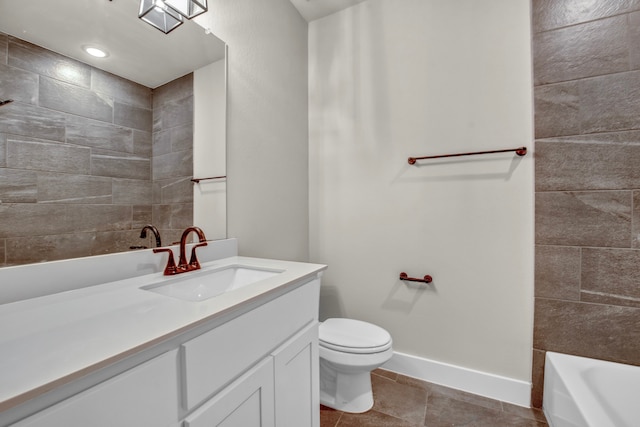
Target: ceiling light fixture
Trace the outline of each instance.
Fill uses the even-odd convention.
[[[207,0],[164,0],[164,3],[187,19],[191,19],[207,11]]]
[[[178,27],[183,23],[183,16],[167,6],[163,0],[141,0],[139,14],[139,18],[166,34]]]
[[[88,46],[83,46],[83,50],[90,55],[94,57],[100,58],[104,58],[108,56],[110,54],[104,50],[100,48],[93,46],[86,45]]]

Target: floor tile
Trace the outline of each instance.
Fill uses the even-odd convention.
[[[414,424],[420,424],[424,418],[427,399],[427,391],[407,385],[398,383],[387,378],[376,375],[372,375],[372,382],[374,398],[374,405],[373,410],[407,421]]]
[[[413,423],[385,414],[372,410],[362,414],[350,414],[346,413],[342,415],[338,424],[337,427],[420,427],[420,424]]]
[[[374,396],[374,408],[362,414],[345,413],[321,405],[320,411],[321,427],[443,427],[447,426],[472,427],[548,427],[542,411],[518,406],[423,381],[385,370],[377,369],[372,374],[372,385]]]
[[[335,427],[337,424],[340,418],[343,413],[334,409],[321,405],[320,408],[320,423],[321,427]]]

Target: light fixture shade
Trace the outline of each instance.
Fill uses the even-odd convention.
[[[185,18],[190,19],[207,11],[207,0],[164,0],[165,4],[185,17]]]
[[[161,0],[141,0],[140,7],[139,18],[156,28],[162,31],[166,34],[179,26],[183,23],[183,19],[181,15],[170,8]]]

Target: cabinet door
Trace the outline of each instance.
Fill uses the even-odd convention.
[[[319,280],[315,279],[271,301],[225,323],[183,344],[184,353],[185,409],[190,410],[218,393],[243,372],[270,354],[273,350],[286,341],[298,331],[317,318],[319,285]]]
[[[313,321],[313,324],[304,329],[293,337],[273,353],[275,366],[275,391],[276,425],[280,427],[319,427],[320,423],[319,414],[319,365],[318,342],[318,323]]]
[[[252,368],[223,390],[188,417],[183,424],[186,427],[275,427],[274,408],[274,396],[273,361],[272,357],[268,357]]]
[[[144,363],[38,413],[15,424],[14,427],[133,427],[152,426],[156,427],[173,426],[178,422],[178,351],[174,350]]]

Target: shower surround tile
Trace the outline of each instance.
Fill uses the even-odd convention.
[[[45,77],[41,77],[39,89],[39,104],[43,107],[80,116],[111,123],[113,122],[113,100],[107,96],[98,94],[90,90],[55,80]]]
[[[38,138],[46,140],[65,142],[65,115],[51,110],[17,102],[4,105],[0,109],[0,133]]]
[[[640,162],[640,132],[635,131],[615,134],[598,134],[594,136],[577,136],[554,139],[536,140],[535,185],[536,191],[608,190],[613,189],[627,189],[640,188],[640,170],[637,166]],[[627,138],[627,141],[616,142],[615,139]]]
[[[581,274],[581,300],[585,301],[605,304],[640,308],[640,271],[638,267],[640,263],[640,251],[623,249],[610,249],[584,248],[582,257]]]
[[[34,73],[26,71],[0,64],[0,74],[2,77],[2,85],[0,85],[0,101],[11,99],[15,101],[36,105],[38,100],[38,75]]]
[[[66,233],[73,231],[73,225],[63,220],[67,214],[66,206],[60,205],[26,204],[22,203],[18,204],[9,204],[1,203],[0,208],[0,238],[34,236],[42,237],[48,235]]]
[[[7,167],[12,168],[30,170],[35,170],[53,172],[61,172],[88,175],[90,172],[90,158],[91,150],[87,148],[70,145],[25,138],[15,139],[9,136],[7,139]]]
[[[112,124],[83,117],[68,115],[66,121],[67,143],[77,145],[127,153],[134,153],[134,130]]]
[[[0,171],[0,203],[36,203],[38,194],[37,181],[37,176],[36,172],[2,168]]]
[[[537,192],[535,203],[535,224],[536,244],[545,245],[591,246],[608,247],[630,247],[631,239],[632,195],[631,191],[616,191],[594,192]]]
[[[117,252],[130,251],[132,245],[140,244],[141,241],[144,245],[144,240],[139,238],[140,230],[123,230],[121,231],[116,231],[96,232],[91,245],[90,252],[91,255],[100,255]]]
[[[6,167],[6,151],[7,139],[7,135],[0,133],[0,167]]]
[[[91,90],[104,94],[120,102],[144,109],[152,110],[152,90],[142,85],[96,68],[91,68]]]
[[[536,290],[532,405],[542,405],[544,354],[549,350],[640,365],[639,329],[640,321],[638,278],[634,270],[640,256],[640,174],[637,167],[640,154],[640,0],[562,0],[532,0],[535,94],[536,176]]]
[[[532,383],[531,406],[534,408],[542,408],[543,398],[544,371],[546,355],[546,351],[534,349],[533,351],[532,370]]]
[[[157,156],[179,151],[191,150],[193,143],[193,123],[187,123],[189,124],[176,126],[172,128],[154,133],[154,155]]]
[[[97,177],[86,175],[80,175],[38,172],[37,189],[38,201],[42,203],[87,204],[112,204],[112,183],[110,178]]]
[[[188,97],[177,100],[164,103],[160,109],[158,114],[156,114],[154,109],[153,126],[153,130],[158,131],[165,130],[174,127],[193,123],[193,96]]]
[[[67,234],[62,234],[15,238],[7,239],[7,265],[17,265],[47,261],[52,261],[76,257],[86,256],[90,252],[94,235],[91,233],[71,233]]]
[[[556,246],[544,246],[538,245],[535,249],[535,296],[538,297],[571,300],[580,300],[581,249],[576,247]]]
[[[114,117],[113,122],[118,125],[147,132],[152,132],[152,110],[138,107],[118,102],[114,103]]]
[[[176,177],[192,177],[193,173],[193,150],[186,150],[153,157],[152,175],[154,180],[159,180]]]
[[[102,176],[117,178],[123,178],[143,180],[149,179],[151,172],[151,164],[148,158],[131,154],[120,153],[98,152],[93,151],[91,155],[91,175]]]
[[[176,203],[172,204],[159,204],[153,205],[153,223],[160,229],[164,229],[183,230],[192,225],[193,217],[193,204],[189,203],[179,204]]]
[[[89,89],[91,80],[91,67],[83,63],[14,37],[10,36],[8,50],[8,65],[17,68],[30,71],[42,76],[46,76],[54,79],[58,81],[66,82],[76,86]]]
[[[137,204],[144,205],[151,205],[152,201],[152,186],[151,181],[147,180],[123,179],[114,178],[112,181],[113,185],[113,204],[128,204],[133,205]]]
[[[132,205],[132,228],[136,230],[140,230],[143,226],[152,223],[152,209],[151,205]]]
[[[154,111],[159,110],[165,103],[188,97],[193,95],[193,72],[186,75],[159,87],[153,89],[153,107]]]
[[[7,65],[7,61],[8,41],[8,36],[5,34],[0,32],[0,64],[1,64]],[[2,262],[2,258],[0,258],[0,262]]]
[[[535,305],[536,319],[534,329],[534,348],[595,358],[636,365],[640,365],[640,324],[638,320],[640,313],[640,309],[636,308],[537,298]]]
[[[630,58],[630,66],[632,70],[640,69],[640,10],[639,12],[635,12],[628,15],[629,40]]]
[[[137,130],[133,130],[133,153],[139,155],[144,156],[150,158],[152,154],[152,133]]]
[[[555,136],[572,135],[580,133],[579,86],[578,82],[568,82],[547,85],[534,88],[535,118],[534,116],[536,138],[543,138]]]
[[[132,214],[132,210],[131,206],[123,205],[93,205],[81,204],[79,205],[67,205],[67,210],[65,218],[72,226],[71,230],[83,230],[89,232],[127,230],[131,230]]]
[[[183,177],[181,178],[172,178],[160,180],[157,180],[156,183],[159,187],[160,194],[159,199],[159,203],[163,204],[180,203],[191,203],[193,200],[193,184],[190,177]]]
[[[538,32],[586,22],[621,14],[631,12],[635,10],[640,10],[640,0],[610,1],[612,0],[594,1],[572,0],[559,1],[557,0],[532,0],[532,23],[534,32]]]
[[[580,125],[582,133],[588,133],[635,129],[640,129],[640,88],[640,70],[585,79],[580,81]]]
[[[534,54],[536,58],[534,72],[536,85],[565,81],[625,71],[629,71],[629,53],[627,35],[629,31],[627,16],[622,15],[574,26],[536,34],[533,40]]]

